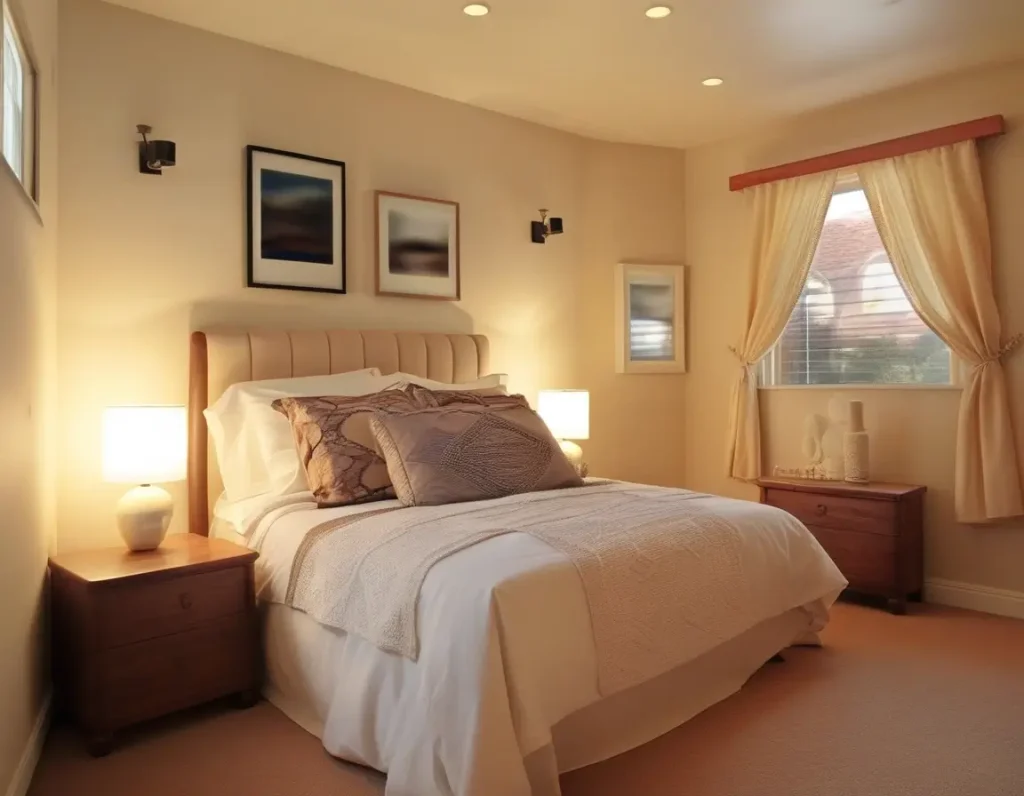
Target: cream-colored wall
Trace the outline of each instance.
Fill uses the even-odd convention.
[[[102,406],[119,403],[185,402],[188,331],[216,324],[477,331],[491,337],[494,365],[511,374],[511,386],[531,396],[542,387],[590,386],[595,390],[594,463],[615,473],[667,480],[634,451],[615,453],[630,439],[653,440],[679,420],[669,387],[680,377],[611,377],[611,272],[618,258],[636,256],[682,261],[682,152],[650,148],[593,144],[581,138],[90,0],[61,0],[61,119],[59,335],[61,459],[58,502],[60,548],[115,542],[111,508],[124,488],[100,482],[99,434]],[[322,295],[245,288],[244,145],[256,144],[347,161],[349,296]],[[455,303],[373,297],[373,189],[384,189],[458,200],[461,204],[462,302]],[[152,123],[155,135],[178,142],[178,165],[159,178],[137,173],[135,124]],[[542,246],[530,243],[528,225],[541,206],[564,218],[567,232]],[[613,413],[638,401],[642,386],[658,383],[658,401],[624,434]],[[185,488],[174,484],[176,530],[184,529]],[[592,338],[607,347],[598,356]]]
[[[585,227],[582,238],[582,277],[579,289],[580,341],[574,353],[577,385],[591,391],[591,440],[582,444],[592,474],[648,483],[683,485],[683,447],[681,443],[684,421],[682,390],[687,378],[686,374],[615,374],[614,274],[616,262],[683,264],[685,259],[684,152],[587,141],[588,168],[584,194]]]
[[[586,387],[592,391],[592,438],[584,447],[594,472],[753,498],[754,490],[724,477],[726,407],[736,365],[726,347],[738,337],[739,295],[745,287],[746,198],[726,191],[729,174],[992,113],[1007,114],[1012,133],[985,146],[985,170],[991,202],[1000,299],[1007,330],[1024,329],[1024,271],[1013,266],[1023,243],[1016,218],[1024,198],[1024,135],[1016,130],[1024,113],[1024,66],[992,69],[883,95],[765,128],[733,141],[683,152],[597,143],[92,1],[62,0],[61,251],[59,282],[60,438],[63,442],[57,506],[61,547],[114,542],[109,510],[122,489],[99,482],[99,417],[104,404],[184,401],[188,330],[216,324],[375,327],[479,331],[493,338],[495,364],[512,374],[512,386],[531,395],[542,387]],[[243,146],[249,142],[348,161],[349,295],[341,298],[244,288]],[[1020,525],[983,529],[959,527],[952,514],[953,439],[958,395],[955,391],[860,391],[873,435],[877,476],[928,484],[928,575],[1024,591],[1019,562],[1024,546]],[[463,301],[452,304],[373,297],[372,194],[374,187],[451,198],[462,202]],[[613,373],[612,272],[616,261],[684,262],[689,265],[688,375],[622,376]],[[764,392],[766,466],[799,460],[799,426],[807,412],[826,410],[831,391]],[[180,164],[160,179],[137,174],[134,156],[134,125],[143,121],[178,143]],[[567,233],[542,247],[527,242],[526,225],[541,205],[565,217]],[[1024,355],[1007,364],[1015,399],[1017,434],[1024,434]],[[183,527],[185,487],[177,485],[177,530]]]
[[[0,164],[0,388],[0,605],[0,793],[8,792],[14,777],[31,773],[17,770],[24,757],[46,690],[44,595],[46,560],[53,532],[52,461],[46,419],[52,411],[55,338],[54,316],[56,300],[55,276],[57,209],[56,94],[57,0],[16,0],[10,4],[39,70],[40,128],[40,200],[37,212],[5,163]]]
[[[1024,206],[1024,64],[980,71],[858,101],[757,131],[741,139],[688,151],[686,167],[686,243],[691,282],[690,301],[692,371],[684,386],[686,482],[693,488],[753,498],[757,491],[725,477],[724,451],[729,393],[738,366],[726,347],[739,339],[742,321],[739,298],[745,291],[748,197],[727,192],[729,175],[996,113],[1006,115],[1010,133],[982,144],[982,156],[993,238],[997,295],[1006,334],[1024,331],[1024,230],[1021,220]],[[867,427],[872,433],[872,469],[878,478],[928,485],[926,528],[926,576],[1024,592],[1024,524],[1013,522],[994,528],[967,527],[954,522],[952,492],[958,391],[874,389],[841,392],[865,401]],[[788,390],[761,391],[766,473],[776,464],[801,464],[800,435],[803,418],[811,412],[826,414],[833,390]],[[1006,363],[1019,450],[1024,453],[1024,354],[1019,352]]]

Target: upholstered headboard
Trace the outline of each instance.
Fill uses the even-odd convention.
[[[222,488],[221,478],[210,444],[203,411],[232,384],[243,381],[335,374],[375,366],[385,374],[401,371],[449,383],[471,381],[488,372],[489,347],[487,338],[479,335],[345,330],[315,331],[291,331],[248,330],[240,331],[193,332],[191,339],[190,362],[188,488],[190,533],[208,535],[211,508]]]

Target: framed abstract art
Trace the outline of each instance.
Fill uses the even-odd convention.
[[[378,295],[439,299],[456,301],[460,299],[460,255],[459,206],[457,202],[382,191],[376,191],[376,291]]]
[[[616,314],[616,372],[637,374],[666,373],[682,373],[686,371],[685,349],[685,268],[678,265],[620,264],[616,268],[615,310]]]
[[[337,161],[255,146],[247,146],[248,286],[254,287],[338,293],[345,294],[346,287],[345,163]]]

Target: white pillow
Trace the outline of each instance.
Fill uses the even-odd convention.
[[[275,399],[292,396],[354,396],[370,394],[385,389],[393,383],[393,377],[383,377],[375,367],[341,374],[236,383],[228,388],[214,404],[204,411],[223,482],[226,500],[234,502],[262,495],[282,495],[308,490],[305,475],[297,454],[290,424],[287,418],[270,406]]]
[[[286,507],[300,510],[309,508],[316,509],[316,504],[312,494],[309,490],[281,496],[271,496],[263,495],[235,502],[228,501],[223,491],[215,503],[212,518],[210,535],[235,540],[230,536],[237,535],[249,538],[258,525],[255,521],[264,519],[271,514]]]
[[[226,494],[222,492],[216,501],[211,520],[211,536],[229,537],[223,531],[233,534],[247,536],[247,520],[250,515],[268,502],[276,499],[262,496],[233,503],[227,500]]]
[[[395,384],[410,383],[436,390],[470,390],[501,387],[507,385],[507,374],[491,374],[480,378],[472,382],[462,383],[448,383],[429,379],[415,375],[401,372],[395,372],[386,377],[393,379]]]

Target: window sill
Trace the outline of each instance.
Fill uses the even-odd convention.
[[[0,172],[13,182],[32,210],[37,218],[41,226],[45,225],[39,206],[24,184],[18,177],[4,156],[0,155]]]
[[[888,390],[927,391],[961,391],[963,386],[955,384],[814,384],[812,385],[759,385],[758,390],[779,391],[791,390],[804,391],[815,391],[826,390],[835,391]]]

